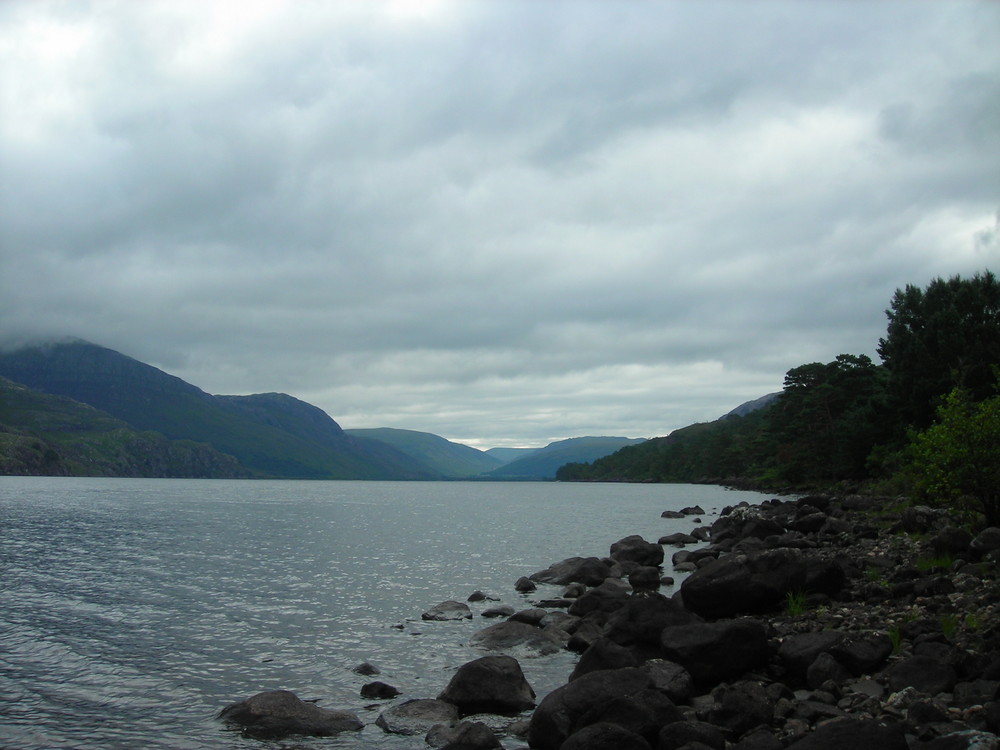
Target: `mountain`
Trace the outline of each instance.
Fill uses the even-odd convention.
[[[442,437],[429,433],[410,430],[387,428],[345,429],[347,435],[381,441],[416,459],[446,478],[465,478],[478,476],[501,466],[502,462],[487,453],[468,446],[449,441]]]
[[[499,460],[503,464],[507,464],[513,461],[527,456],[537,452],[541,448],[516,448],[497,447],[486,450],[487,454]]]
[[[750,401],[745,402],[732,410],[722,417],[723,419],[736,416],[746,416],[746,415],[770,405],[775,399],[781,395],[781,392],[774,392]]]
[[[255,476],[327,479],[436,479],[437,473],[420,462],[382,442],[346,435],[337,423],[321,410],[286,394],[260,394],[249,396],[213,396],[174,376],[109,349],[79,340],[0,352],[0,376],[45,393],[65,396],[105,412],[141,432],[157,432],[169,440],[188,440],[212,445],[217,451],[234,457]]]
[[[596,460],[627,446],[644,442],[644,438],[634,439],[619,437],[581,437],[554,442],[525,456],[489,472],[488,477],[500,479],[555,479],[557,469],[568,463],[584,463]]]
[[[0,377],[0,475],[93,476],[222,478],[244,478],[250,474],[235,458],[220,453],[210,446],[189,441],[171,441],[154,432],[140,433],[125,423],[99,410],[66,397],[42,393]]]

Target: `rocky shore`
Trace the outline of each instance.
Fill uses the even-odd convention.
[[[424,746],[453,750],[483,748],[550,750],[808,750],[835,748],[890,750],[997,750],[1000,741],[1000,528],[984,528],[974,534],[954,524],[946,512],[881,498],[813,496],[725,508],[711,525],[652,541],[632,536],[613,543],[606,557],[570,558],[517,581],[514,588],[527,594],[540,585],[558,593],[518,612],[498,605],[481,613],[499,621],[477,632],[470,643],[486,655],[461,667],[438,697],[389,703],[377,722],[386,732],[423,738]],[[251,736],[330,735],[362,728],[351,712],[325,710],[281,690],[229,705],[219,717]],[[538,702],[517,661],[563,649],[581,654],[566,683]],[[468,605],[450,600],[426,611],[425,620],[472,617]],[[393,686],[373,681],[362,691],[367,698],[396,698]],[[691,573],[669,597],[673,570]],[[704,515],[700,508],[687,508],[681,515]]]

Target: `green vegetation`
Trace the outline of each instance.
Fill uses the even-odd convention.
[[[785,612],[790,616],[799,616],[803,614],[807,611],[806,600],[806,595],[802,592],[788,592],[786,595]]]
[[[712,482],[771,489],[866,489],[910,495],[922,502],[983,513],[991,525],[1000,522],[1000,282],[988,271],[968,279],[933,280],[924,290],[910,285],[896,292],[886,313],[889,321],[886,336],[878,341],[879,365],[864,355],[841,354],[829,363],[809,363],[787,371],[782,392],[769,405],[748,414],[690,426],[589,463],[568,464],[560,469],[556,478],[566,481]]]

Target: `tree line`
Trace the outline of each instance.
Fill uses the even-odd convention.
[[[560,469],[556,478],[563,481],[713,482],[768,489],[861,489],[907,495],[923,502],[944,504],[984,512],[992,526],[1000,523],[1000,282],[987,270],[970,278],[935,279],[923,288],[912,285],[896,290],[886,311],[888,326],[877,346],[879,365],[866,355],[840,354],[832,362],[803,364],[786,372],[782,391],[768,406],[748,414],[690,426],[618,452],[589,464],[568,464]]]

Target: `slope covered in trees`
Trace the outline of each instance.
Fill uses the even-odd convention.
[[[556,477],[564,481],[704,481],[786,489],[877,484],[930,499],[948,496],[951,502],[967,505],[996,519],[996,489],[991,497],[985,488],[998,486],[995,466],[1000,465],[1000,421],[997,417],[1000,368],[1000,282],[988,271],[970,278],[935,279],[924,290],[911,285],[896,292],[890,303],[886,336],[878,341],[879,365],[864,355],[841,354],[829,363],[808,363],[787,371],[782,392],[769,406],[744,416],[729,416],[715,422],[693,425],[588,464],[570,464],[561,468]]]

